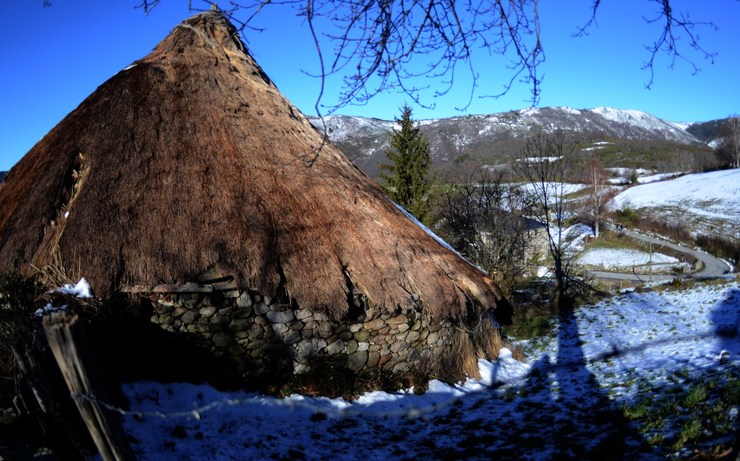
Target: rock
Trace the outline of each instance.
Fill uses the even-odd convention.
[[[295,352],[295,360],[300,363],[305,363],[312,358],[318,353],[319,349],[318,345],[318,341],[314,340],[303,340],[298,342],[294,344]]]
[[[175,304],[172,300],[160,298],[160,299],[157,300],[157,303],[162,306],[169,307],[173,307],[176,305]]]
[[[409,370],[409,364],[403,361],[399,362],[399,363],[395,364],[392,370],[395,373],[400,373],[405,372]]]
[[[428,334],[426,343],[432,345],[438,342],[440,336],[438,332],[432,332]]]
[[[189,311],[182,315],[183,316],[179,319],[181,320],[183,324],[189,324],[194,322],[197,316],[197,314],[193,311]]]
[[[406,342],[400,341],[398,341],[393,343],[390,347],[390,351],[397,354],[398,353],[409,348],[409,346]]]
[[[412,331],[414,330],[410,331],[409,330],[406,340],[408,343],[412,343],[416,341],[420,338],[420,333],[417,331]]]
[[[407,324],[408,322],[408,318],[404,315],[399,315],[388,319],[386,322],[389,325],[394,325]]]
[[[353,335],[349,332],[347,331],[340,334],[340,338],[345,341],[348,341],[352,339],[353,337]]]
[[[224,348],[231,346],[234,341],[233,335],[229,332],[219,332],[213,335],[212,339],[214,343],[217,347]]]
[[[360,351],[367,351],[369,348],[370,344],[367,342],[358,342],[357,350]]]
[[[310,311],[306,309],[299,309],[295,311],[295,317],[299,320],[304,321],[309,318],[313,317],[313,313]]]
[[[403,324],[398,324],[397,329],[398,327],[398,331],[402,333],[408,330],[409,330],[409,325],[406,323],[401,323]]]
[[[252,320],[247,318],[240,318],[232,320],[229,324],[230,329],[236,331],[240,331],[249,329],[252,324]]]
[[[267,318],[273,323],[277,323],[282,324],[290,322],[294,320],[294,316],[292,311],[288,310],[284,311],[277,311],[271,310],[266,313]]]
[[[210,318],[210,323],[214,325],[224,326],[229,325],[230,321],[230,317],[228,314],[224,314],[220,312]]]
[[[379,364],[381,355],[377,352],[368,352],[367,365],[368,368],[372,368],[377,366]]]
[[[320,337],[324,338],[328,337],[331,333],[332,327],[330,323],[326,322],[321,322],[316,330],[317,335]]]
[[[236,306],[241,309],[246,309],[251,307],[252,305],[252,301],[250,296],[248,292],[244,291],[237,297],[236,302]]]
[[[325,350],[328,355],[333,355],[341,353],[344,350],[345,346],[343,341],[339,339],[336,339],[338,340],[332,342],[327,345]]]
[[[301,333],[298,331],[293,330],[289,330],[287,334],[284,336],[283,340],[284,344],[286,344],[290,345],[296,343],[301,340]]]
[[[263,327],[257,324],[252,324],[247,332],[248,333],[248,337],[252,340],[261,339],[264,335],[264,331]]]
[[[235,299],[239,297],[240,295],[239,291],[237,290],[231,290],[223,293],[224,298],[229,299]]]
[[[328,316],[324,313],[320,312],[314,312],[313,315],[314,319],[319,322],[328,322],[329,320]]]
[[[254,306],[254,310],[257,315],[261,315],[267,313],[269,310],[269,306],[263,302],[259,302]]]
[[[354,334],[354,339],[358,341],[359,342],[366,341],[368,340],[370,336],[370,332],[366,330],[362,330]]]
[[[214,315],[217,309],[213,306],[206,306],[204,307],[203,307],[199,310],[199,314],[203,317],[210,317]]]
[[[375,330],[379,330],[385,326],[385,322],[381,319],[380,318],[376,318],[376,319],[364,323],[364,329],[373,331]]]
[[[358,350],[358,342],[354,340],[351,340],[347,342],[346,346],[347,354],[352,354]]]
[[[272,324],[272,329],[276,334],[279,338],[283,339],[287,336],[289,332],[293,332],[291,331],[288,326],[282,323],[274,323],[276,324]]]
[[[367,351],[358,351],[348,356],[347,363],[348,368],[354,371],[358,371],[366,366],[368,359],[368,355]]]
[[[359,332],[363,327],[363,324],[359,323],[354,323],[356,324],[352,324],[349,326],[349,330],[352,334],[353,333]]]

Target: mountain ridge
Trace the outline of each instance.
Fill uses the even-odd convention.
[[[634,142],[642,141],[675,145],[679,148],[706,148],[706,142],[688,131],[689,125],[667,121],[643,111],[598,107],[590,109],[575,109],[567,107],[545,107],[523,109],[490,114],[456,116],[447,118],[422,119],[417,121],[419,127],[429,140],[431,155],[437,168],[445,169],[447,164],[458,164],[472,158],[479,164],[496,164],[498,158],[514,156],[520,151],[527,133],[535,125],[549,132],[560,129],[579,133],[584,143],[616,139]],[[363,171],[372,176],[377,176],[379,163],[384,161],[390,133],[394,128],[396,122],[374,118],[340,115],[333,115],[322,118],[312,117],[311,122],[321,131],[325,125],[329,139],[339,146]]]

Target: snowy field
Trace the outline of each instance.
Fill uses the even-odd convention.
[[[740,169],[733,169],[704,173],[687,175],[671,180],[641,185],[629,188],[614,198],[615,209],[631,208],[636,209],[649,209],[651,213],[655,213],[674,222],[686,222],[696,233],[707,233],[740,239]]]
[[[242,392],[221,393],[206,385],[139,382],[124,386],[131,405],[123,420],[139,459],[217,460],[272,459],[411,460],[424,459],[670,459],[691,457],[694,449],[732,446],[740,393],[740,342],[736,335],[740,321],[740,289],[735,281],[679,291],[627,293],[576,310],[574,314],[553,325],[553,336],[519,344],[528,356],[527,363],[515,362],[507,352],[496,362],[480,361],[483,379],[452,386],[433,380],[427,394],[372,392],[351,403],[344,400],[298,396],[282,399]],[[698,402],[716,409],[713,417],[697,418]],[[728,407],[727,395],[736,396]]]
[[[617,271],[642,267],[650,265],[655,270],[670,270],[687,266],[687,263],[681,263],[677,258],[659,253],[651,253],[639,250],[625,249],[594,248],[586,251],[578,256],[575,261],[578,265],[597,267],[607,270],[613,270]]]

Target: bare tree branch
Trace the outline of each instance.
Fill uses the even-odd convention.
[[[530,86],[532,106],[539,103],[543,77],[539,71],[545,57],[540,31],[538,0],[232,0],[220,9],[242,32],[246,29],[258,31],[255,19],[269,6],[289,7],[306,19],[319,60],[319,69],[315,76],[321,79],[321,91],[315,106],[320,116],[322,107],[330,113],[348,105],[363,105],[379,93],[396,90],[422,107],[433,108],[435,98],[448,94],[457,80],[463,78],[470,82],[470,94],[459,110],[466,110],[475,98],[497,98],[507,93],[517,81]],[[670,0],[645,0],[659,6],[656,18],[643,18],[649,26],[655,24],[659,33],[655,41],[645,45],[649,57],[642,67],[649,72],[648,89],[654,83],[656,58],[664,54],[670,57],[670,68],[679,60],[689,64],[695,74],[700,69],[686,47],[692,49],[701,58],[713,61],[716,55],[702,47],[698,29],[718,30],[712,22],[693,20],[688,13],[675,13]],[[496,75],[480,75],[475,61],[485,54],[506,58],[510,62]],[[338,100],[328,105],[322,105],[328,77],[338,76],[344,82]],[[603,1],[592,0],[589,19],[574,35],[583,37],[594,24]],[[501,92],[480,94],[481,79],[486,79],[487,89],[495,86],[492,82],[503,81]],[[149,13],[162,0],[140,0],[138,7]],[[191,10],[200,11],[192,4],[197,3],[213,7],[217,4],[210,0],[187,0]],[[331,46],[332,60],[324,60],[328,53]]]
[[[696,75],[700,70],[699,65],[682,50],[686,49],[681,44],[682,39],[686,42],[688,47],[698,54],[701,59],[708,60],[713,64],[717,53],[709,51],[702,47],[697,29],[702,28],[717,32],[718,28],[712,21],[696,21],[691,18],[689,13],[676,13],[672,7],[670,0],[649,0],[649,2],[658,4],[659,8],[656,16],[651,18],[643,17],[644,21],[649,25],[660,24],[658,36],[655,42],[643,45],[649,54],[641,69],[648,71],[649,79],[645,86],[649,90],[654,83],[656,59],[663,54],[667,55],[670,60],[669,68],[673,69],[678,60],[685,62],[692,68],[692,73]],[[595,25],[597,13],[601,4],[601,0],[593,0],[590,19],[573,35],[577,37],[588,35],[588,29]]]

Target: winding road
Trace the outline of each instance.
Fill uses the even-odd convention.
[[[635,240],[662,246],[666,247],[685,254],[691,255],[702,263],[702,269],[687,275],[659,274],[648,275],[644,274],[637,275],[632,273],[624,273],[588,270],[585,274],[596,278],[614,280],[623,280],[644,282],[649,281],[669,281],[681,277],[690,277],[696,279],[708,279],[720,277],[730,272],[730,269],[724,261],[701,251],[679,245],[669,241],[650,236],[626,229],[618,230],[613,224],[605,223],[604,227],[609,230],[622,232],[622,234]]]

